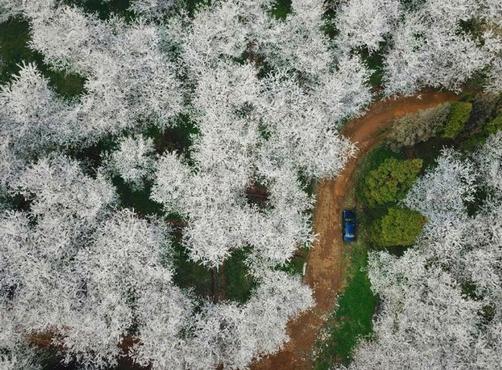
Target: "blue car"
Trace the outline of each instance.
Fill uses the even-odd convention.
[[[342,213],[343,240],[345,242],[351,242],[355,240],[356,236],[356,218],[355,213],[351,210],[344,209]]]

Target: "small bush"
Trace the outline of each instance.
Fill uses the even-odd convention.
[[[502,130],[502,113],[495,118],[486,124],[485,129],[486,133],[490,135],[495,133],[500,130]]]
[[[411,146],[426,141],[432,137],[437,135],[443,128],[448,118],[450,110],[450,103],[445,103],[436,107],[419,111],[417,113],[408,115],[393,122],[392,128],[387,137],[387,143],[394,151],[404,146]]]
[[[405,160],[400,160],[393,158],[388,158],[374,170],[370,171],[364,182],[363,189],[363,193],[367,203],[371,206],[379,205],[397,201],[403,198],[416,179],[421,170],[423,163],[421,159]]]
[[[489,137],[502,129],[502,114],[500,114],[492,120],[483,123],[483,127],[479,131],[472,134],[461,143],[460,146],[463,151],[469,153],[475,150],[483,145]]]
[[[413,245],[422,228],[426,221],[426,218],[418,212],[404,208],[391,207],[387,211],[386,215],[375,221],[371,227],[370,234],[371,241],[380,247],[399,246],[408,246]]]
[[[445,138],[453,139],[461,132],[469,118],[472,108],[472,103],[468,102],[455,102],[451,104],[450,111],[447,122],[442,133],[442,137]]]

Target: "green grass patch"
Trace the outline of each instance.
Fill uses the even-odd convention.
[[[68,5],[73,5],[77,6],[81,8],[88,13],[95,14],[101,19],[105,20],[109,19],[113,15],[117,15],[125,18],[129,20],[134,19],[134,14],[127,9],[130,7],[131,0],[111,0],[107,1],[101,0],[65,0],[62,1]]]
[[[383,67],[385,58],[385,50],[386,42],[383,42],[378,51],[371,53],[365,48],[361,49],[359,52],[363,61],[365,62],[367,66],[372,72],[370,79],[370,85],[374,88],[378,88],[382,86],[384,73]]]
[[[325,11],[323,15],[324,20],[324,24],[322,27],[323,31],[328,38],[332,40],[336,38],[340,31],[336,27],[335,20],[337,12],[336,10],[337,6],[337,0],[325,0]]]
[[[111,152],[117,148],[116,137],[108,136],[91,145],[86,146],[84,145],[76,145],[69,148],[66,152],[69,156],[79,161],[83,165],[84,171],[91,175],[94,175],[103,162],[103,154]]]
[[[5,84],[12,80],[13,76],[19,72],[21,62],[34,63],[45,77],[49,80],[49,85],[61,96],[68,99],[72,99],[78,96],[84,92],[84,88],[85,78],[76,74],[70,74],[60,71],[53,70],[43,62],[43,56],[39,53],[29,48],[28,43],[30,40],[30,26],[28,21],[20,17],[16,17],[0,24],[0,84]]]
[[[231,256],[224,262],[223,272],[225,280],[224,283],[224,292],[225,298],[234,301],[245,303],[250,297],[252,291],[256,286],[256,282],[248,271],[247,266],[245,262],[249,253],[249,249],[240,249],[233,252]]]
[[[204,7],[210,6],[212,2],[211,0],[180,0],[180,3],[183,8],[187,11],[189,15],[193,17],[197,12],[200,9]]]
[[[303,271],[303,267],[306,262],[308,258],[308,255],[310,248],[305,246],[298,249],[295,253],[292,259],[285,264],[278,267],[279,270],[284,271],[292,275],[302,275]]]
[[[502,114],[497,115],[494,119],[490,121],[485,125],[484,130],[486,134],[490,135],[502,130]]]
[[[0,56],[1,60],[0,69],[0,83],[8,82],[19,70],[19,64],[24,61],[27,62],[31,62],[35,61],[35,55],[33,51],[27,47],[27,44],[30,39],[29,23],[25,20],[19,17],[17,18],[12,18],[7,21],[0,24]]]
[[[404,8],[405,9],[409,11],[415,11],[419,9],[425,2],[427,0],[400,0],[401,4]]]
[[[174,283],[181,288],[192,290],[195,295],[206,298],[211,298],[212,294],[212,272],[200,264],[193,262],[189,257],[188,251],[180,243],[176,242],[173,245],[172,263],[175,267],[175,274],[173,278]]]
[[[486,141],[489,135],[484,132],[478,132],[467,137],[463,140],[457,144],[457,148],[461,150],[463,152],[467,154],[467,153],[471,153],[473,152],[482,146]]]
[[[470,153],[481,147],[486,141],[490,135],[494,134],[502,129],[502,114],[500,114],[493,119],[484,123],[480,130],[470,135],[466,135],[462,139],[458,144],[459,149],[460,149],[466,153]]]
[[[190,259],[188,251],[177,240],[173,245],[173,252],[172,259],[175,269],[175,274],[173,280],[176,285],[182,288],[192,290],[194,294],[200,298],[222,300],[228,300],[240,303],[245,303],[250,297],[253,290],[256,286],[256,282],[251,275],[245,261],[250,251],[246,248],[234,250],[219,269],[210,269],[198,263],[194,262]]]
[[[408,159],[415,158],[420,158],[423,162],[423,168],[424,170],[431,167],[431,166],[435,166],[436,159],[440,154],[441,150],[445,147],[452,146],[453,142],[452,140],[439,137],[433,137],[425,141],[416,144],[412,147],[408,147],[404,149],[404,154]]]
[[[277,0],[272,4],[271,9],[271,15],[277,19],[284,20],[292,11],[292,1],[290,0]]]
[[[179,114],[174,120],[172,126],[162,129],[153,125],[147,128],[143,133],[146,137],[151,137],[154,141],[154,145],[157,153],[161,154],[167,151],[172,152],[176,152],[181,155],[184,155],[186,159],[190,159],[190,149],[199,132],[196,122],[191,119],[189,115],[185,114]]]
[[[337,301],[337,308],[328,320],[325,330],[325,336],[318,346],[314,365],[314,369],[319,370],[325,370],[332,369],[335,363],[342,363],[346,365],[351,361],[353,351],[359,341],[370,336],[372,332],[372,320],[377,303],[377,297],[373,294],[366,269],[367,265],[367,253],[364,247],[359,246],[355,248],[352,255],[351,276],[345,289]]]
[[[134,189],[123,181],[121,177],[117,176],[112,179],[113,183],[119,196],[120,202],[122,207],[133,209],[134,211],[143,216],[151,215],[155,215],[160,217],[164,215],[164,213],[161,205],[150,199],[151,190],[152,184],[150,183],[146,184],[144,188],[140,190]]]

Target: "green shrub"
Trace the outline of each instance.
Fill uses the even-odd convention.
[[[363,193],[366,200],[370,206],[379,205],[399,200],[403,198],[416,179],[421,170],[423,163],[421,159],[405,160],[400,160],[393,158],[388,158],[374,170],[370,171],[364,182],[363,189]]]
[[[454,138],[461,132],[469,118],[472,108],[472,103],[468,102],[455,102],[451,104],[450,111],[447,122],[442,133],[442,137],[452,139]]]
[[[502,113],[490,121],[484,123],[482,129],[478,132],[472,134],[467,138],[460,144],[460,148],[465,152],[469,153],[474,151],[479,148],[485,143],[489,136],[501,130],[502,130]]]
[[[486,124],[485,129],[486,133],[490,135],[495,133],[500,130],[502,130],[502,114],[499,114],[498,116]]]
[[[387,137],[387,143],[394,151],[404,146],[411,146],[426,141],[432,137],[437,135],[443,128],[448,118],[450,107],[450,103],[445,103],[429,109],[422,110],[416,113],[407,115],[394,121],[391,129]]]
[[[426,218],[418,212],[404,208],[391,207],[387,211],[386,215],[375,221],[371,227],[370,234],[370,238],[376,245],[381,247],[398,246],[408,246],[413,245],[422,228],[426,221]]]

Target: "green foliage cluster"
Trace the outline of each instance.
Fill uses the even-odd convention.
[[[416,179],[422,168],[423,161],[419,159],[407,160],[400,160],[393,158],[388,158],[374,170],[370,171],[364,182],[363,191],[365,199],[370,206],[380,205],[397,201],[403,198]]]
[[[500,114],[492,120],[487,123],[485,127],[485,130],[488,135],[490,135],[502,130],[502,114]]]
[[[468,120],[470,116],[472,109],[472,103],[468,102],[453,102],[451,106],[449,115],[448,120],[444,128],[442,135],[443,138],[453,139],[461,132]]]
[[[398,246],[408,246],[413,245],[417,237],[420,233],[426,221],[426,218],[418,212],[404,208],[390,207],[385,215],[372,224],[370,232],[370,238],[376,245],[381,247]]]
[[[319,370],[326,370],[331,369],[334,363],[340,362],[346,365],[351,361],[352,352],[359,340],[372,334],[372,319],[377,303],[377,297],[371,292],[371,284],[367,275],[366,267],[367,265],[367,254],[365,248],[357,248],[352,255],[352,275],[343,293],[338,299],[338,307],[334,314],[329,317],[325,330],[328,337],[324,342],[318,344],[319,349],[315,360],[314,369]]]
[[[393,124],[387,136],[387,142],[393,150],[397,150],[404,146],[412,146],[420,142],[424,142],[433,137],[443,128],[448,118],[450,107],[450,103],[445,103],[429,109],[422,110],[416,113],[407,115],[393,122]]]
[[[369,153],[361,167],[361,171],[358,176],[357,197],[360,204],[364,210],[363,215],[360,219],[364,222],[360,229],[366,229],[367,233],[363,234],[363,238],[368,244],[376,247],[403,246],[408,246],[413,244],[416,238],[421,231],[426,219],[420,213],[395,205],[398,201],[404,198],[423,168],[423,159],[412,159],[404,160],[401,153],[395,153],[384,146],[380,146]]]
[[[469,120],[470,131],[463,135],[458,147],[467,153],[471,153],[484,144],[488,137],[502,129],[502,95],[484,94],[478,94],[472,99],[473,107]]]

